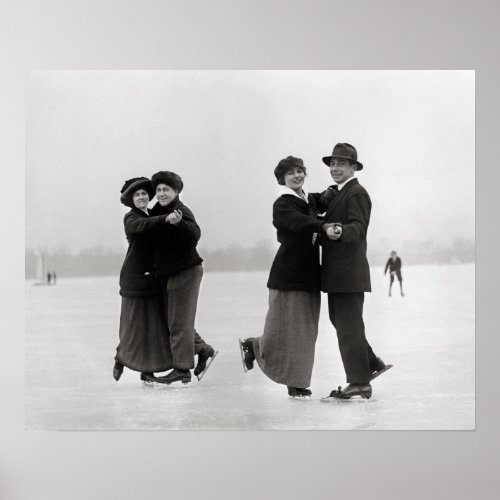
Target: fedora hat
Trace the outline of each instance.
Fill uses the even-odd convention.
[[[331,156],[327,156],[322,159],[325,164],[330,167],[331,158],[341,158],[348,159],[354,162],[355,166],[358,171],[363,169],[363,164],[358,161],[357,156],[357,152],[355,148],[351,145],[347,143],[337,143],[333,149]]]

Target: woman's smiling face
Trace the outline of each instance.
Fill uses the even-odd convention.
[[[284,178],[285,186],[297,192],[300,192],[304,183],[305,179],[305,170],[301,167],[292,167],[285,173]]]
[[[139,209],[144,210],[146,209],[149,202],[149,196],[147,191],[143,189],[138,189],[140,190],[135,191],[132,196],[133,202],[135,207]]]

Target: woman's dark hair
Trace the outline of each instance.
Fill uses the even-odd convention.
[[[279,185],[285,185],[284,177],[286,173],[291,169],[297,167],[303,170],[305,175],[307,175],[307,171],[302,159],[293,156],[289,156],[286,158],[281,160],[278,164],[274,170],[274,174],[277,180]]]

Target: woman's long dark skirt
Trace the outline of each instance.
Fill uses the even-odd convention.
[[[170,348],[169,337],[161,295],[150,297],[122,297],[119,334],[119,343],[115,359],[131,370],[142,372],[162,372],[172,368],[172,354]]]
[[[288,291],[269,289],[269,307],[265,323],[264,332],[261,337],[251,339],[258,365],[271,380],[291,387],[308,388],[310,384],[314,360],[315,343],[317,338],[321,299],[320,292],[294,291]]]

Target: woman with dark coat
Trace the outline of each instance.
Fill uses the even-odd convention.
[[[281,245],[272,265],[267,285],[269,289],[269,305],[262,337],[239,340],[245,369],[252,369],[255,359],[264,373],[272,380],[287,386],[289,396],[293,398],[308,398],[312,395],[309,388],[312,372],[320,309],[320,273],[319,250],[316,240],[321,231],[322,221],[317,217],[312,205],[313,201],[303,189],[306,173],[306,169],[301,159],[290,156],[280,161],[274,172],[279,184],[283,186],[273,206],[273,224],[277,230],[277,239]]]
[[[132,209],[124,217],[125,234],[129,244],[125,259],[120,272],[120,293],[122,297],[119,334],[120,341],[117,350],[113,372],[113,377],[118,381],[122,374],[124,366],[132,370],[141,372],[141,381],[159,382],[152,372],[162,372],[172,368],[172,357],[169,341],[168,330],[163,310],[160,282],[153,276],[153,257],[151,243],[148,235],[157,227],[166,225],[171,221],[165,216],[150,217],[147,207],[148,202],[154,195],[154,190],[149,179],[141,176],[126,181],[121,191],[121,202]]]

